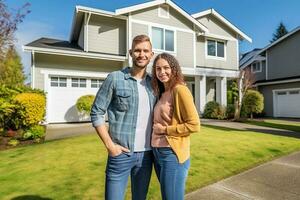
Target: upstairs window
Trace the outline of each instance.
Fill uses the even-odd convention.
[[[100,79],[91,79],[91,88],[99,88],[101,86],[102,82]]]
[[[261,66],[261,62],[255,62],[253,63],[252,63],[251,67],[251,71],[254,73],[261,72],[262,71]]]
[[[174,52],[174,32],[173,30],[163,29],[165,28],[152,27],[152,39],[153,47],[155,50],[159,50],[168,51]]]
[[[72,78],[72,85],[71,83],[72,87],[76,87],[85,88],[86,86],[86,79],[80,78]]]
[[[211,40],[207,40],[207,55],[210,56],[222,58],[225,58],[225,42],[221,41]]]
[[[51,87],[67,87],[67,78],[63,77],[51,77],[50,83]]]

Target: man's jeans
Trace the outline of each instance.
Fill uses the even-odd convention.
[[[108,156],[106,171],[106,177],[105,200],[123,200],[125,193],[127,185],[129,175],[131,175],[131,184],[132,200],[142,200],[146,199],[149,184],[151,176],[153,160],[153,151],[147,151],[143,152],[136,152],[128,154],[123,153],[115,157]]]
[[[163,147],[161,148],[153,148],[153,151],[155,159],[155,165],[156,173],[160,183],[162,199],[165,200],[183,200],[184,196],[185,184],[188,173],[188,170],[190,166],[190,159],[181,164],[179,163],[175,153],[171,148],[167,147]]]

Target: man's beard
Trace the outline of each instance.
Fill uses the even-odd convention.
[[[149,63],[148,61],[145,65],[138,64],[138,61],[134,60],[133,62],[134,66],[140,69],[142,69],[146,68]]]

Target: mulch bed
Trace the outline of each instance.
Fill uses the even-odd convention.
[[[15,139],[15,138],[3,136],[0,136],[0,151],[3,150],[5,150],[15,148],[17,147],[30,145],[39,143],[43,143],[44,139],[45,138],[41,138],[38,143],[37,141],[32,139],[30,140],[17,140],[20,142],[15,146],[9,145],[8,143],[11,139]]]

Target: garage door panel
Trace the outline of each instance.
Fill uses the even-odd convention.
[[[276,117],[292,117],[299,118],[300,116],[300,92],[296,92],[300,90],[286,90],[288,91],[284,91],[276,92],[275,95],[275,107],[274,105],[275,110],[274,112]]]

